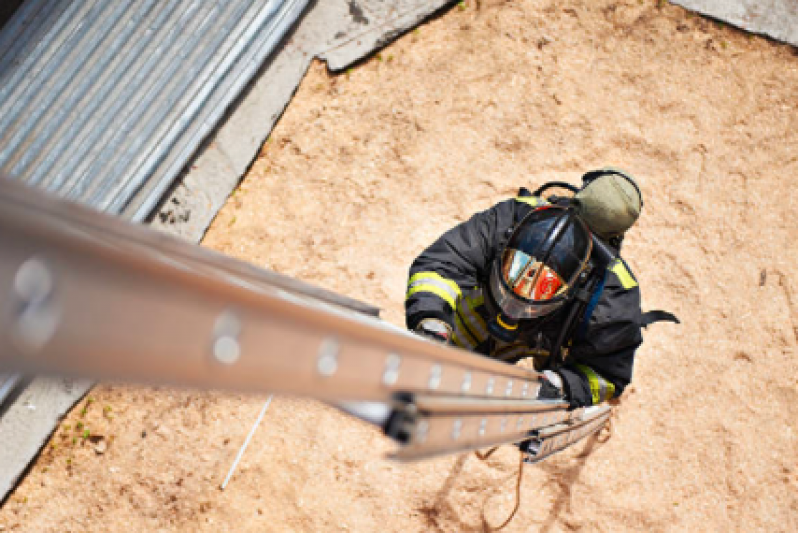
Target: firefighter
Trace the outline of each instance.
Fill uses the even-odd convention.
[[[528,357],[544,375],[538,398],[567,400],[572,408],[595,405],[620,396],[631,380],[635,352],[642,342],[641,327],[643,323],[638,282],[626,263],[619,256],[623,234],[636,222],[643,204],[640,190],[631,175],[619,169],[607,168],[585,173],[581,189],[559,183],[548,184],[534,193],[522,188],[517,197],[502,202],[446,232],[416,258],[411,267],[405,306],[407,327],[419,334],[512,364]],[[552,185],[569,187],[576,194],[570,197],[542,196]]]

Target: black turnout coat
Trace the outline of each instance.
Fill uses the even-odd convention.
[[[544,318],[521,322],[518,342],[508,345],[492,339],[485,329],[489,316],[483,291],[487,285],[489,273],[511,228],[532,210],[546,202],[538,197],[521,196],[500,203],[447,231],[416,258],[411,267],[406,302],[407,327],[413,330],[422,319],[430,317],[439,318],[453,327],[455,344],[474,352],[512,362],[527,357],[535,357],[536,367],[540,370],[546,367],[545,355],[552,351],[566,315],[567,306]],[[625,262],[620,259],[610,266],[598,301],[589,317],[578,317],[580,324],[572,338],[563,343],[567,354],[566,363],[557,370],[563,378],[567,395],[572,407],[594,405],[618,396],[631,381],[635,351],[642,342],[641,325],[640,291],[637,282]]]

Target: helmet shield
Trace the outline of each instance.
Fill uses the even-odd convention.
[[[495,302],[506,316],[515,319],[534,318],[548,314],[562,305],[568,298],[577,278],[586,265],[592,246],[591,234],[580,218],[566,208],[550,206],[539,209],[529,214],[515,230],[494,266],[490,278],[490,290]]]

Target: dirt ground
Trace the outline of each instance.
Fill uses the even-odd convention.
[[[798,175],[798,54],[794,48],[747,35],[662,2],[593,0],[468,0],[345,74],[331,77],[321,64],[314,65],[245,180],[216,220],[204,243],[214,249],[381,306],[386,320],[402,325],[407,268],[415,255],[445,229],[525,187],[556,178],[576,183],[582,171],[612,163],[638,175],[645,197],[644,214],[625,244],[625,256],[641,283],[645,307],[673,310],[684,323],[652,326],[638,354],[634,382],[615,412],[614,435],[605,445],[591,440],[524,472],[521,509],[505,532],[605,531],[798,531],[798,259],[795,180]],[[484,464],[470,454],[402,466],[383,459],[393,446],[374,429],[309,400],[277,398],[226,492],[217,489],[265,398],[105,385],[94,390],[65,420],[26,478],[0,510],[0,531],[52,532],[149,531],[423,531],[468,532],[501,522],[512,508],[518,453],[506,446]]]

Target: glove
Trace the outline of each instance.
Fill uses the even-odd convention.
[[[538,392],[537,400],[565,400],[565,393],[561,376],[553,371],[547,370],[543,372],[541,387]]]
[[[439,319],[433,318],[427,318],[422,320],[421,320],[415,329],[415,333],[420,335],[445,344],[451,344],[452,328],[445,322]]]

